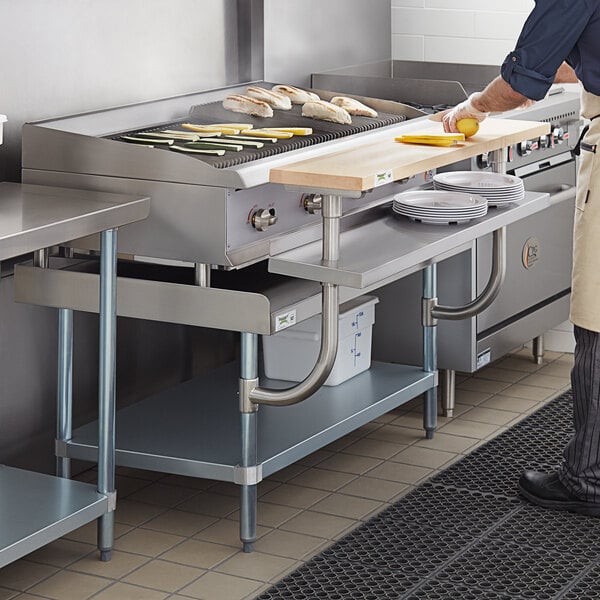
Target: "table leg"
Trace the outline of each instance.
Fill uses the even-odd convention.
[[[98,492],[109,496],[109,511],[98,519],[98,546],[102,562],[110,560],[114,537],[115,481],[115,407],[116,385],[116,263],[117,232],[115,228],[102,232],[101,237],[100,294],[99,391]]]
[[[437,326],[435,322],[429,323],[423,318],[423,360],[424,370],[428,372],[435,372],[437,369]],[[423,423],[427,439],[432,439],[437,425],[437,386],[426,391],[424,398]],[[424,301],[437,297],[437,265],[433,264],[426,267],[423,271],[423,295]]]
[[[73,311],[69,309],[59,309],[58,342],[58,359],[57,418],[57,441],[63,444],[72,438],[72,381],[73,359]],[[71,478],[71,462],[69,458],[57,456],[56,461],[56,473],[58,477]]]
[[[445,417],[451,418],[454,416],[455,402],[455,370],[450,369],[446,369],[441,372],[442,386],[441,398],[442,412]]]
[[[247,485],[242,483],[240,494],[240,538],[242,542],[244,552],[252,552],[256,539],[257,517],[257,484]],[[255,467],[257,463],[257,410],[251,412],[241,412],[241,444],[242,450],[241,467]],[[258,376],[258,338],[257,334],[241,333],[241,371],[240,376],[242,380],[255,380]]]

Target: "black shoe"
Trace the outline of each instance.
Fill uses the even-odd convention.
[[[544,508],[572,512],[590,516],[600,517],[600,503],[584,501],[573,495],[561,482],[556,472],[548,474],[536,471],[526,470],[519,479],[519,488],[523,496],[531,502]]]

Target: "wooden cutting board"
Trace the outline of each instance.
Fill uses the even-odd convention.
[[[270,175],[270,182],[302,187],[349,191],[365,191],[382,184],[408,177],[530,139],[535,139],[550,132],[550,127],[548,123],[492,118],[488,118],[480,124],[480,129],[477,134],[460,145],[447,148],[405,144],[394,141],[394,137],[404,134],[438,134],[443,132],[441,123],[425,120],[418,129],[411,127],[396,127],[390,134],[389,140],[381,140],[375,143],[366,139],[364,145],[272,169]]]

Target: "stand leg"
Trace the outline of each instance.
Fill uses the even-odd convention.
[[[536,364],[540,365],[543,363],[544,349],[544,339],[543,334],[533,339],[532,350],[533,359]]]
[[[442,379],[442,411],[444,416],[452,418],[455,407],[455,370],[446,369],[441,371]]]
[[[102,232],[101,237],[100,299],[99,386],[98,483],[98,493],[110,496],[109,511],[98,519],[98,547],[100,551],[101,560],[106,561],[110,560],[114,537],[115,467],[115,412],[116,378],[116,260],[117,235],[116,228]]]
[[[240,538],[243,545],[243,551],[247,553],[252,552],[256,538],[257,516],[257,484],[251,485],[241,485],[240,498]],[[241,412],[242,453],[241,462],[241,467],[253,467],[257,465],[257,412]],[[258,336],[255,334],[241,333],[241,379],[256,379],[258,375]]]
[[[423,322],[423,358],[424,370],[428,372],[435,372],[437,369],[437,325],[434,323],[429,325]],[[437,425],[437,386],[426,391],[424,398],[423,423],[427,439],[432,439]],[[437,297],[437,266],[434,264],[425,268],[423,272],[423,297],[425,300]]]
[[[58,365],[57,412],[57,442],[65,442],[71,439],[72,433],[72,380],[73,358],[73,311],[69,309],[59,309],[58,342],[58,353],[59,361]],[[56,475],[63,478],[71,478],[71,462],[69,458],[56,456]]]

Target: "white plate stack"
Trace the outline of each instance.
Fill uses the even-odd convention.
[[[437,174],[433,178],[435,190],[453,191],[480,195],[486,197],[490,206],[498,206],[512,202],[521,201],[524,197],[524,187],[521,179],[510,175],[488,172],[457,171]]]
[[[478,195],[456,192],[429,190],[416,190],[401,193],[394,196],[392,208],[395,213],[409,218],[414,221],[431,224],[460,224],[465,223],[472,219],[484,216],[487,212],[488,201],[483,197]]]

